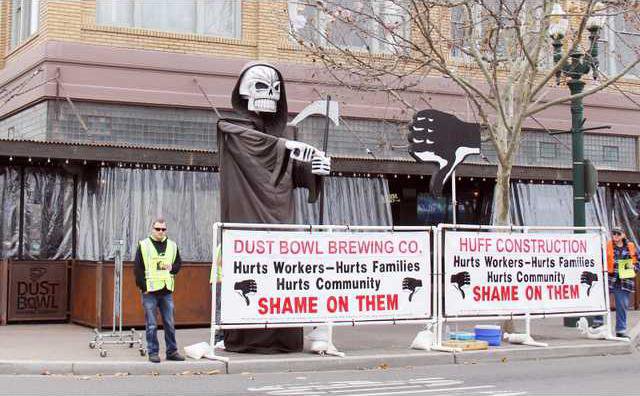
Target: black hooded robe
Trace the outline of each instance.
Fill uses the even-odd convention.
[[[280,97],[276,113],[263,113],[259,115],[247,110],[247,101],[239,95],[239,87],[242,76],[248,68],[259,64],[250,64],[244,68],[232,94],[232,104],[235,111],[244,117],[240,119],[222,119],[218,121],[218,141],[220,172],[221,222],[246,223],[291,224],[295,221],[294,210],[293,187],[309,188],[309,202],[313,202],[317,199],[321,178],[312,174],[310,164],[289,159],[289,152],[285,146],[286,139],[293,139],[293,135],[286,127],[288,115],[284,82],[279,72],[280,83]],[[230,329],[224,331],[225,349],[232,352],[261,353],[281,353],[302,351],[303,343],[303,328],[282,328],[280,329]]]

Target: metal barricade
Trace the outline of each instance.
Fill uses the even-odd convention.
[[[104,346],[105,344],[118,345],[127,345],[132,348],[137,345],[140,355],[145,357],[146,351],[143,346],[142,335],[133,328],[129,331],[123,331],[122,326],[122,297],[123,275],[123,260],[122,255],[124,244],[124,240],[118,240],[113,243],[114,249],[114,273],[112,329],[111,332],[100,332],[98,328],[94,329],[94,337],[89,343],[89,347],[93,349],[97,348],[101,357],[106,357],[108,353]]]

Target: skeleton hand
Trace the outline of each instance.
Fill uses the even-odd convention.
[[[323,152],[317,151],[313,156],[311,161],[312,165],[312,173],[318,175],[322,176],[326,176],[330,174],[331,166],[331,158],[325,156]]]
[[[290,156],[292,159],[304,162],[311,162],[313,158],[317,151],[315,148],[305,143],[291,140],[287,140],[285,144],[286,148],[290,151]]]

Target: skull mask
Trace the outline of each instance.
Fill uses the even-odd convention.
[[[243,74],[239,89],[239,93],[243,98],[248,100],[248,110],[258,113],[263,112],[275,113],[277,110],[277,103],[280,98],[280,82],[276,70],[268,66],[262,65],[258,65],[250,68]]]

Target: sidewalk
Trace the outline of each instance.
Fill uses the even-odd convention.
[[[319,356],[311,353],[269,355],[218,353],[231,359],[228,364],[204,359],[196,361],[151,363],[146,358],[140,356],[137,349],[130,349],[126,346],[106,345],[109,355],[105,358],[99,357],[98,351],[88,348],[89,341],[93,339],[92,329],[71,324],[43,325],[12,325],[0,327],[0,374],[146,375],[164,374],[205,375],[251,372],[319,371],[328,370],[365,369],[485,362],[506,362],[510,361],[567,357],[611,355],[632,353],[634,343],[591,340],[581,337],[576,329],[564,327],[561,317],[532,321],[532,332],[535,340],[549,343],[549,347],[541,348],[504,344],[485,351],[473,351],[454,354],[441,352],[428,352],[409,349],[409,345],[421,327],[420,325],[370,325],[351,327],[336,327],[334,331],[334,343],[339,350],[348,354],[345,358]],[[179,347],[209,340],[209,328],[179,329],[177,332]],[[629,311],[630,335],[637,340],[640,332],[640,311]],[[473,323],[449,324],[451,331],[473,329]],[[519,331],[525,323],[517,320],[516,326]],[[163,348],[164,342],[161,331],[159,337]]]

